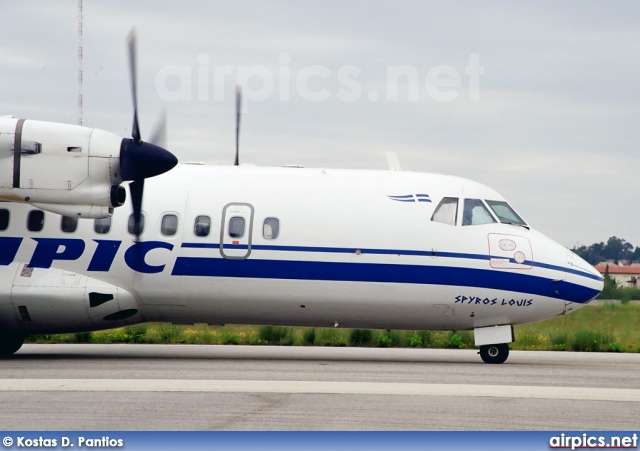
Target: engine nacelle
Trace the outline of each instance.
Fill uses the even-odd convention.
[[[70,216],[95,218],[110,215],[113,207],[123,205],[125,193],[124,188],[119,186],[122,181],[120,170],[120,154],[123,138],[111,132],[74,125],[1,117],[0,122],[0,200],[31,203],[42,209]]]
[[[134,294],[123,288],[86,276],[55,268],[32,268],[23,263],[13,263],[7,266],[0,266],[0,329],[24,334],[53,333],[69,333],[114,328],[142,322],[137,299]]]

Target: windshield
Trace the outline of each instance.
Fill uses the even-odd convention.
[[[504,201],[499,201],[487,200],[486,202],[496,215],[501,223],[513,224],[526,226],[526,224],[508,204]]]
[[[462,226],[472,225],[476,225],[492,223],[496,222],[488,210],[480,199],[464,199],[464,206]]]

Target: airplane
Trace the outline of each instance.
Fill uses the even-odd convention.
[[[601,292],[604,279],[591,265],[531,227],[500,194],[483,184],[454,176],[416,172],[244,166],[238,164],[239,92],[237,99],[236,160],[229,166],[181,163],[156,138],[143,142],[138,123],[134,33],[128,39],[134,117],[131,139],[90,127],[4,117],[0,118],[0,355],[7,357],[18,351],[28,335],[96,331],[147,322],[242,324],[410,330],[473,330],[480,357],[486,363],[505,363],[516,325],[562,316],[583,306]],[[123,182],[130,182],[128,197]]]

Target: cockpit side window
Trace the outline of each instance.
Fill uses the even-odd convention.
[[[496,221],[482,201],[479,199],[464,199],[464,207],[462,224],[463,226],[470,225],[478,225],[482,224],[495,223]]]
[[[526,226],[526,224],[518,214],[509,206],[507,202],[503,201],[485,200],[489,206],[493,211],[500,221],[502,223],[521,225]]]
[[[445,197],[439,204],[433,214],[431,220],[434,222],[438,222],[450,225],[456,225],[457,220],[457,216],[458,198],[449,197]]]

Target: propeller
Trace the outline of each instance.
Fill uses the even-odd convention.
[[[144,186],[144,179],[164,173],[175,167],[178,161],[174,155],[159,145],[164,145],[165,125],[166,120],[162,119],[153,134],[152,142],[144,142],[141,137],[138,119],[137,88],[136,57],[136,38],[135,29],[132,29],[127,37],[127,43],[129,54],[129,62],[131,90],[134,112],[131,139],[126,138],[122,139],[120,154],[120,169],[122,181],[131,181],[129,188],[132,202],[136,240],[139,241],[142,230],[141,215]]]
[[[151,139],[150,137],[149,142],[155,145],[163,148],[166,147],[167,138],[166,133],[166,110],[163,110],[158,119],[151,134]]]
[[[234,165],[239,166],[239,135],[241,115],[242,97],[242,89],[240,85],[237,85],[236,88],[236,150],[235,161]]]

